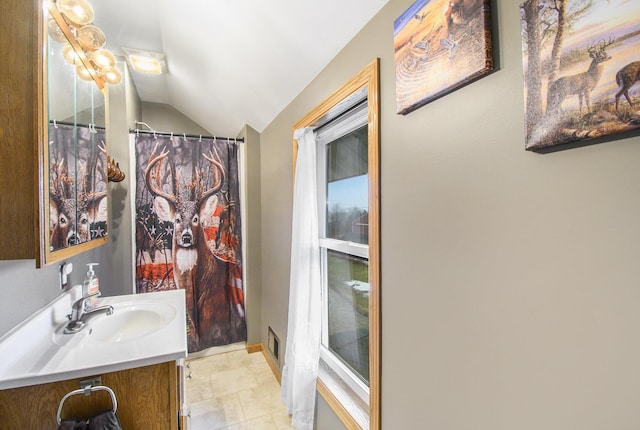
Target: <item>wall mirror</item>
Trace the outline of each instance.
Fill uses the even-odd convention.
[[[91,23],[93,16],[74,16],[69,13],[65,14],[65,7],[75,6],[83,1],[58,0],[57,2],[45,2],[44,31],[45,61],[43,109],[43,118],[46,122],[43,131],[45,148],[41,148],[40,203],[40,249],[38,266],[63,259],[103,244],[107,242],[107,159],[105,107],[105,80],[93,65],[101,59],[92,57],[104,43],[104,34]]]

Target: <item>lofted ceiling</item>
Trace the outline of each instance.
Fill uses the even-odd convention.
[[[117,55],[124,55],[122,47],[165,53],[168,69],[167,75],[146,75],[131,71],[141,101],[168,104],[213,134],[234,137],[246,123],[260,132],[300,93],[363,26],[386,4],[388,0],[269,0],[90,0],[95,10],[95,22],[107,35],[107,48]]]

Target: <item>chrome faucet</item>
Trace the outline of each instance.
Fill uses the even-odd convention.
[[[101,294],[99,292],[79,298],[72,306],[72,313],[68,317],[70,321],[64,329],[64,334],[71,334],[76,333],[82,330],[90,319],[98,315],[105,313],[110,316],[113,312],[113,306],[108,305],[93,307],[88,307],[88,300]]]

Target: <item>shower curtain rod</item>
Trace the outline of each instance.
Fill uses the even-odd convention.
[[[129,133],[143,133],[164,136],[180,136],[193,138],[206,139],[215,139],[226,140],[229,142],[240,143],[244,142],[244,138],[232,138],[217,136],[212,136],[195,134],[179,133],[167,132],[163,132],[151,130],[129,129]]]
[[[53,124],[55,126],[54,127],[58,125],[75,126],[80,127],[85,127],[89,128],[90,127],[96,129],[105,130],[105,126],[97,126],[93,124],[85,124],[77,123],[62,121],[53,120],[49,120],[49,124]]]

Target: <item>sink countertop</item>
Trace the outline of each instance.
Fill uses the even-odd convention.
[[[68,335],[62,334],[72,303],[80,297],[81,287],[77,285],[63,294],[0,339],[0,356],[4,357],[0,365],[0,389],[6,389],[98,375],[105,373],[187,358],[187,345],[185,319],[185,290],[176,290],[99,298],[98,305],[113,305],[114,315],[101,315],[91,319],[81,332]],[[134,338],[114,337],[106,341],[94,334],[92,325],[96,325],[96,332],[109,327],[111,316],[116,323],[119,311],[141,308],[155,309],[154,307],[172,310],[159,325]]]

